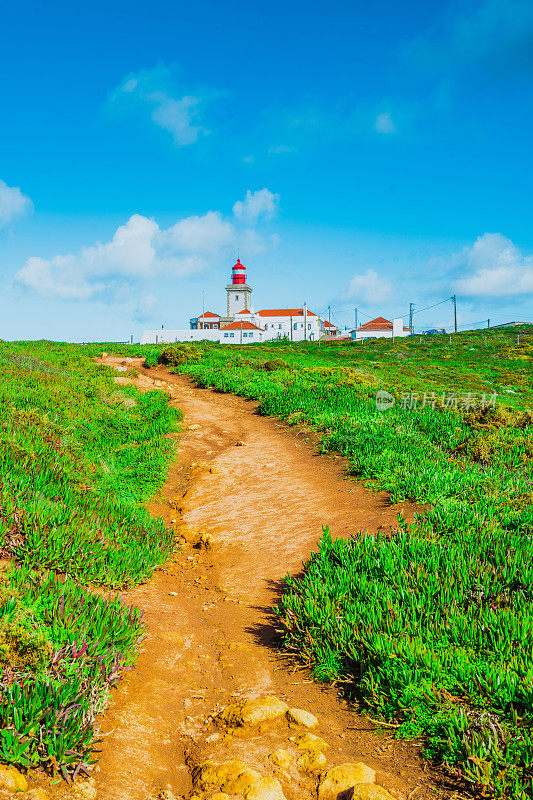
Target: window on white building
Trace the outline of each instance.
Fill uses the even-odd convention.
[[[236,295],[235,298],[236,301],[240,300],[239,299],[239,295]]]
[[[278,324],[278,328],[281,329],[282,327],[282,325],[280,324]]]
[[[227,338],[228,337],[228,333],[224,333],[224,337]]]
[[[308,324],[308,328],[310,331],[311,327],[311,324]]]
[[[234,338],[234,333],[232,333],[234,332],[230,333],[230,338]]]

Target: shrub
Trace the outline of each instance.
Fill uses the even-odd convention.
[[[263,370],[269,372],[281,370],[287,370],[291,368],[283,359],[279,358],[274,358],[267,361],[263,364]]]
[[[194,345],[175,343],[165,348],[160,354],[158,358],[158,363],[175,367],[185,364],[193,364],[198,363],[201,359],[202,355],[198,348]]]

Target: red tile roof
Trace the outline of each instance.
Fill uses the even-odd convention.
[[[216,314],[209,311],[207,311],[198,317],[198,319],[209,318],[213,318],[220,319],[220,316]]]
[[[354,330],[360,331],[381,330],[393,330],[393,324],[391,321],[387,320],[382,317],[379,317],[366,323],[360,327]],[[407,327],[403,326],[403,331],[408,331],[411,330]]]
[[[277,317],[304,316],[304,310],[301,308],[289,308],[287,309],[264,309],[257,312],[258,315],[265,317]],[[307,316],[317,316],[313,311],[307,310]]]
[[[390,321],[382,317],[378,317],[360,326],[357,330],[361,331],[376,330],[388,330],[393,328],[393,323]]]
[[[331,323],[327,320],[324,321],[324,326],[327,327],[331,327],[333,328],[338,327]]]
[[[250,310],[245,308],[246,309],[240,310],[242,311],[237,312],[237,314],[250,315],[253,313]]]
[[[222,326],[220,330],[260,330],[262,329],[248,321],[235,321],[227,325]]]

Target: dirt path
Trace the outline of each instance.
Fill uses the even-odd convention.
[[[207,549],[185,546],[150,582],[128,593],[125,599],[146,609],[147,632],[136,668],[121,683],[103,719],[104,744],[95,782],[99,800],[125,800],[192,795],[191,766],[206,757],[220,761],[238,757],[259,771],[271,751],[289,741],[290,727],[263,727],[250,736],[227,735],[214,725],[213,715],[236,700],[270,694],[318,716],[320,734],[329,742],[328,764],[361,761],[377,771],[376,781],[402,797],[434,795],[436,776],[431,776],[412,744],[395,741],[390,734],[376,734],[370,721],[355,715],[332,688],[326,689],[311,681],[307,673],[284,661],[272,646],[275,630],[269,610],[275,602],[283,574],[297,573],[320,537],[322,524],[329,524],[333,535],[347,537],[355,530],[397,527],[397,512],[411,519],[416,508],[404,503],[392,507],[385,493],[374,493],[345,478],[341,459],[316,455],[311,444],[274,420],[257,416],[254,403],[194,387],[187,379],[160,368],[140,375],[140,383],[147,387],[160,380],[184,415],[183,430],[176,439],[178,452],[161,495],[151,505],[151,511],[179,529],[192,542],[207,533],[213,545]],[[284,787],[286,798],[311,796],[316,790],[303,779]],[[108,358],[106,364],[119,365],[121,360]]]

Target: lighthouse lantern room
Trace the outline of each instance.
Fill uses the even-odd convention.
[[[239,257],[232,269],[232,283],[226,286],[227,296],[227,317],[231,318],[236,314],[244,309],[253,310],[251,306],[251,297],[252,289],[246,282],[246,268],[240,261]]]

